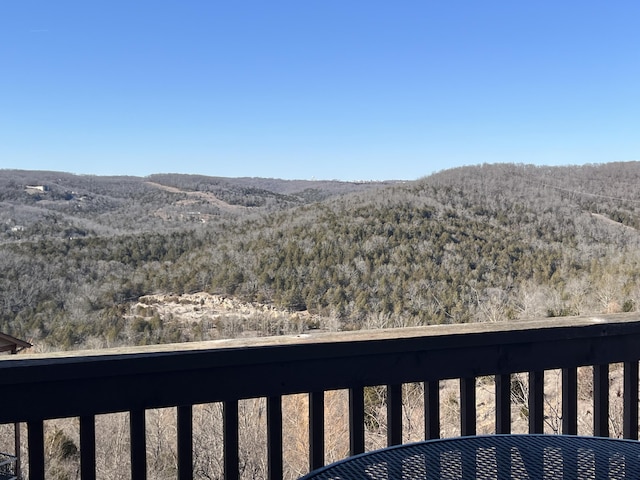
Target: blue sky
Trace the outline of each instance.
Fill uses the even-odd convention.
[[[234,177],[247,176],[356,180],[413,179],[450,167],[482,163],[509,162],[555,165],[640,160],[640,2],[634,1],[361,0],[232,1],[196,0],[0,0],[0,168],[45,169],[77,173],[145,175],[164,171]]]

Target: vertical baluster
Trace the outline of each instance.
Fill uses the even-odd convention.
[[[193,413],[191,405],[177,406],[177,451],[178,457],[177,462],[178,472],[178,480],[193,480],[193,420],[192,422]]]
[[[22,477],[21,476],[22,463],[21,450],[21,424],[17,421],[14,425],[14,450],[16,458],[15,469],[15,473],[18,478]]]
[[[309,392],[309,464],[310,470],[314,470],[324,465],[324,392]]]
[[[268,476],[269,480],[281,480],[283,476],[282,419],[282,400],[281,396],[267,397],[267,437],[268,459]]]
[[[386,392],[387,414],[387,446],[400,445],[402,442],[402,384],[387,385]],[[389,479],[400,479],[403,477],[402,472],[402,465],[395,462],[390,462],[387,466],[387,474]]]
[[[424,409],[425,427],[425,439],[436,439],[440,437],[440,402],[439,398],[440,384],[439,380],[429,381],[424,382],[424,393],[425,405]]]
[[[238,400],[232,400],[223,402],[223,442],[224,450],[223,454],[224,472],[224,480],[238,480],[239,476],[239,433],[238,410]]]
[[[562,369],[562,433],[566,435],[577,435],[577,368],[574,367]]]
[[[80,416],[80,467],[82,480],[95,480],[96,476],[96,455],[95,432],[95,415]]]
[[[476,435],[476,380],[474,376],[469,378],[460,378],[460,408],[461,436]]]
[[[363,387],[349,388],[349,420],[350,442],[350,455],[355,455],[364,452],[365,436],[364,413],[364,392]]]
[[[402,384],[387,385],[387,445],[389,446],[402,444]]]
[[[511,431],[511,374],[500,374],[495,376],[495,390],[496,406],[495,431],[499,434],[509,434]]]
[[[130,412],[129,421],[130,419],[130,442],[131,470],[132,480],[146,480],[147,470],[146,445],[146,423],[144,410],[135,410]]]
[[[29,480],[44,480],[45,476],[44,447],[44,426],[42,421],[32,421],[27,422],[28,436],[28,451],[29,473]]]
[[[597,365],[593,366],[594,402],[594,423],[593,430],[595,436],[609,437],[609,364]]]
[[[528,400],[529,418],[529,433],[543,433],[544,429],[544,371],[534,371],[529,373],[529,396]]]
[[[623,431],[623,438],[638,440],[638,361],[632,361],[630,362],[624,362],[624,377],[623,381],[624,387],[624,396],[623,400],[624,406]]]

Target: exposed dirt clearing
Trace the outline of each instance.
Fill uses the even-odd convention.
[[[618,226],[632,231],[636,231],[636,229],[632,227],[628,226],[616,221],[609,218],[604,215],[595,213],[591,213],[592,216],[609,224],[610,225]]]
[[[211,193],[207,192],[199,192],[182,190],[175,187],[167,186],[153,182],[144,182],[147,184],[156,188],[172,193],[180,193],[201,201],[204,201],[226,211],[235,212],[248,210],[248,207],[230,204],[219,199]]]

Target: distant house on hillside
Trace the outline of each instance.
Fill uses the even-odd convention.
[[[26,192],[31,194],[42,193],[49,191],[49,187],[46,185],[26,185],[25,188]]]
[[[0,332],[0,352],[6,352],[12,354],[16,353],[32,346],[30,343]]]

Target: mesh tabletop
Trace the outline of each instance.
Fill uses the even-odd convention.
[[[552,435],[496,435],[461,437],[450,439],[433,440],[398,446],[354,456],[309,473],[303,480],[351,480],[432,479],[461,480],[473,479],[492,480],[515,479],[531,480],[544,479],[554,480],[583,479],[631,479],[640,480],[640,445],[637,441],[595,437]]]

